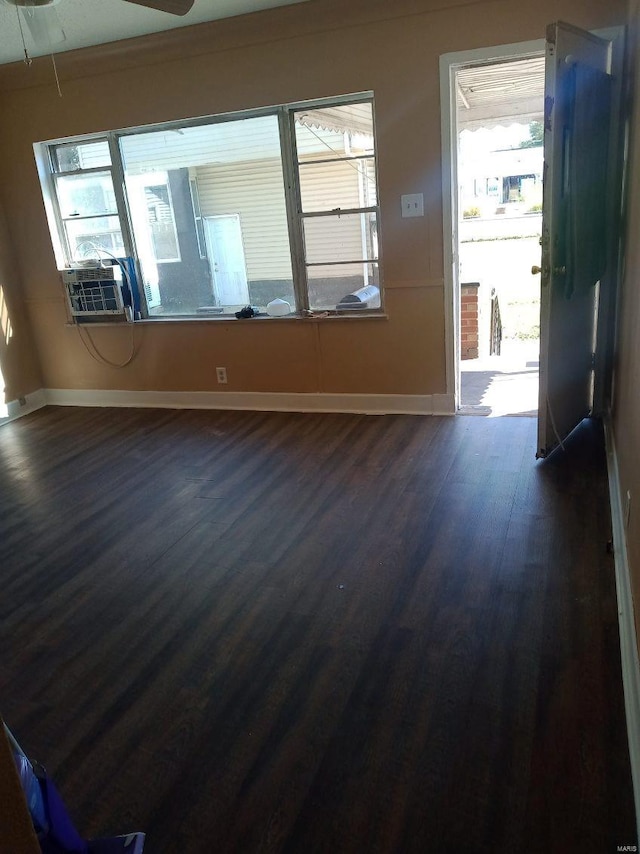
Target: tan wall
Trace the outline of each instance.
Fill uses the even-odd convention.
[[[58,65],[65,97],[57,98],[50,59],[37,60],[30,70],[19,63],[0,72],[0,110],[11,119],[0,136],[0,194],[12,216],[9,226],[41,358],[47,388],[214,389],[216,364],[228,366],[229,390],[314,391],[422,394],[445,393],[445,332],[443,279],[442,208],[438,58],[441,53],[544,37],[546,23],[561,18],[586,28],[621,23],[625,16],[624,0],[540,0],[534,4],[524,0],[350,0],[313,0],[307,3],[59,57]],[[76,330],[67,327],[33,156],[31,143],[75,134],[360,91],[375,92],[381,220],[381,240],[388,320],[330,320],[317,324],[298,320],[275,322],[163,323],[136,330],[141,352],[129,367],[121,371],[99,367],[83,350]],[[127,356],[128,330],[101,329],[95,332],[98,343],[111,358]],[[424,192],[426,217],[403,220],[400,215],[400,194]]]
[[[640,443],[640,63],[637,58],[640,47],[640,3],[635,0],[630,4],[629,55],[635,62],[635,99],[629,149],[631,153],[629,168],[627,238],[625,272],[620,310],[620,324],[614,392],[614,429],[620,472],[622,497],[630,491],[632,498],[627,540],[638,637],[640,637],[640,563],[640,455],[638,451]]]
[[[42,383],[37,357],[23,301],[14,253],[11,244],[3,206],[0,203],[0,418],[6,414],[3,405],[25,396],[41,387]]]

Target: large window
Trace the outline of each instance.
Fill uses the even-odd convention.
[[[110,133],[101,136],[41,144],[35,149],[49,176],[42,184],[49,211],[52,236],[61,266],[73,266],[88,258],[133,257],[139,280],[142,317],[227,315],[249,304],[262,313],[274,298],[289,302],[292,313],[312,310],[341,313],[377,310],[381,307],[378,249],[378,208],[373,107],[371,96],[355,96],[335,102],[326,101]]]

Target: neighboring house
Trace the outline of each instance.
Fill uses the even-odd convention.
[[[461,161],[461,198],[463,215],[468,216],[476,215],[489,216],[496,214],[539,212],[542,201],[543,148],[540,146],[531,148],[498,150],[473,156],[468,154]]]

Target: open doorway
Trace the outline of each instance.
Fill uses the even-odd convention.
[[[456,161],[454,172],[457,177],[457,226],[454,230],[458,317],[456,347],[459,364],[457,404],[460,414],[503,415],[537,415],[540,318],[540,277],[531,271],[540,265],[542,218],[544,67],[543,54],[515,59],[472,61],[454,68],[455,120],[452,124],[452,150]]]
[[[460,413],[488,415],[537,415],[540,317],[540,279],[530,271],[539,264],[542,215],[544,64],[543,56],[516,60],[462,66],[455,71],[459,201],[458,218],[458,279],[460,286]]]

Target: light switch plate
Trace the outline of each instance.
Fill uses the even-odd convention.
[[[420,217],[424,216],[424,195],[421,193],[417,194],[401,195],[402,215],[403,218],[412,217]]]

